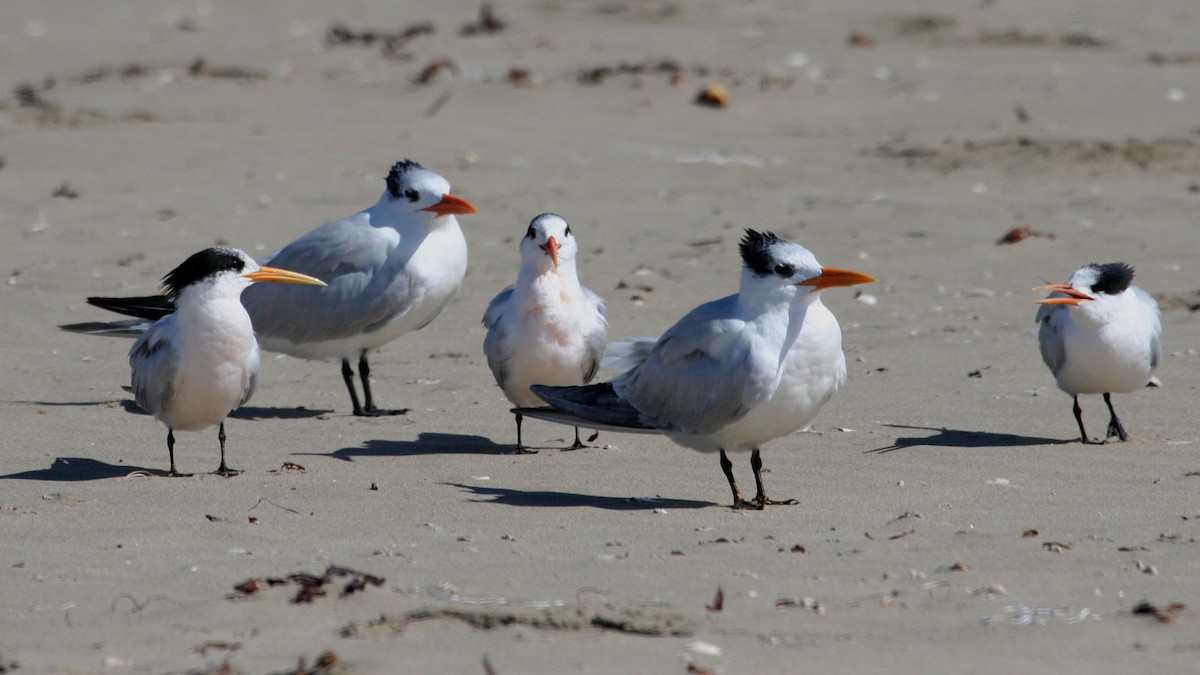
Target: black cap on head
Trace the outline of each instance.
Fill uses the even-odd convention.
[[[767,275],[772,273],[772,261],[769,251],[770,247],[784,241],[772,233],[761,233],[751,229],[746,229],[744,237],[740,243],[740,252],[745,266],[760,275]]]
[[[394,199],[401,197],[401,189],[400,185],[401,179],[405,174],[418,170],[423,170],[422,166],[415,162],[407,159],[404,159],[393,166],[385,180],[389,194]]]
[[[1097,273],[1096,282],[1090,287],[1093,292],[1113,295],[1121,293],[1130,286],[1134,277],[1134,269],[1126,263],[1120,262],[1100,264],[1094,263],[1088,266],[1095,269]]]
[[[240,272],[245,269],[245,261],[236,249],[220,247],[212,247],[194,254],[162,278],[162,284],[165,294],[169,299],[174,300],[185,287],[223,271]]]

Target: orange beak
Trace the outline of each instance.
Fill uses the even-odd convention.
[[[272,282],[293,283],[320,286],[326,286],[326,283],[316,278],[306,275],[273,267],[263,266],[257,271],[243,276],[256,282]]]
[[[877,281],[873,277],[855,271],[835,268],[822,268],[822,272],[819,276],[800,282],[796,285],[812,286],[817,290],[835,287],[845,287],[867,283],[871,283]]]
[[[548,239],[546,243],[539,246],[546,254],[550,256],[555,267],[557,270],[558,260],[557,254],[561,247],[552,235]]]
[[[420,210],[433,212],[439,216],[454,215],[465,215],[477,213],[477,209],[466,200],[451,194],[445,194],[439,202],[431,206]]]
[[[1035,288],[1035,290],[1043,290],[1063,294],[1068,297],[1049,297],[1036,301],[1036,304],[1053,305],[1068,305],[1073,306],[1085,301],[1095,300],[1093,297],[1074,289],[1067,284],[1051,284]]]

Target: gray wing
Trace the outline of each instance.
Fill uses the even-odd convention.
[[[392,228],[371,226],[371,213],[364,211],[353,216],[325,224],[298,238],[265,260],[265,264],[322,278],[356,272],[377,267],[385,262],[391,246],[383,246],[390,238],[394,246],[399,234]]]
[[[249,401],[256,390],[260,372],[257,368],[248,373],[248,377],[242,398],[236,407],[240,407]]]
[[[630,370],[642,364],[648,357],[659,340],[658,336],[650,337],[643,336],[623,339],[607,345],[605,354],[601,362],[601,367],[622,371]]]
[[[507,307],[514,292],[515,285],[509,285],[497,294],[490,302],[486,310],[482,319],[484,327],[490,330],[497,326]]]
[[[1057,374],[1065,362],[1066,358],[1063,332],[1066,322],[1070,321],[1068,306],[1058,305],[1040,305],[1035,320],[1039,325],[1039,345],[1042,358],[1053,374]]]
[[[514,291],[515,285],[509,285],[493,298],[486,309],[482,321],[487,331],[483,345],[484,352],[489,366],[497,382],[502,388],[507,375],[507,360],[503,358],[500,346],[504,341],[507,334],[507,330],[502,321],[504,314],[508,308]]]
[[[750,343],[740,334],[745,322],[733,317],[737,296],[730,296],[699,307],[683,318],[662,336],[642,365],[618,377],[613,383],[620,395],[636,408],[654,427],[699,434],[713,432],[739,419],[770,391],[764,384],[774,374],[765,372],[754,360]]]
[[[582,290],[586,300],[593,305],[600,319],[595,328],[584,337],[588,352],[588,357],[584,363],[583,383],[587,384],[593,380],[598,370],[607,345],[607,331],[606,308],[602,298],[584,286]]]
[[[1152,325],[1151,346],[1151,368],[1155,369],[1161,361],[1162,354],[1161,337],[1162,330],[1161,321],[1161,311],[1156,300],[1148,293],[1139,287],[1134,286],[1133,290],[1138,299],[1148,308]]]
[[[242,301],[250,315],[256,331],[262,337],[285,340],[295,343],[315,342],[345,338],[370,331],[406,310],[410,290],[408,276],[383,274],[389,255],[400,243],[399,234],[394,229],[369,226],[369,215],[362,213],[350,218],[324,225],[298,239],[265,262],[270,265],[316,277],[327,283],[326,287],[269,283],[252,285],[243,292]]]
[[[173,314],[154,323],[134,344],[129,353],[129,362],[132,373],[131,385],[137,404],[145,410],[157,416],[173,398],[178,387],[181,372],[178,348],[175,343],[177,332]]]

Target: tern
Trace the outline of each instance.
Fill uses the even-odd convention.
[[[694,308],[652,344],[645,339],[623,347],[623,360],[637,364],[609,382],[575,387],[532,386],[532,390],[551,407],[518,409],[522,414],[552,421],[612,430],[662,433],[680,445],[703,452],[719,452],[721,467],[733,494],[733,508],[763,508],[770,504],[796,504],[796,500],[774,501],[766,497],[761,476],[761,446],[807,426],[847,378],[839,324],[820,299],[822,290],[873,282],[873,278],[855,271],[822,267],[808,249],[770,234],[747,229],[739,245],[743,266],[738,293]],[[749,451],[757,492],[752,502],[744,499],[736,484],[727,452]]]
[[[477,213],[474,205],[452,194],[445,178],[408,159],[394,165],[386,178],[386,188],[376,205],[347,218],[325,224],[299,238],[261,262],[319,278],[327,284],[323,289],[267,285],[250,287],[241,295],[263,349],[310,360],[340,358],[342,373],[356,417],[401,414],[407,411],[378,409],[371,391],[368,353],[432,322],[461,286],[467,265],[467,245],[455,216]],[[135,298],[88,298],[89,303],[118,313],[154,320],[175,310],[168,298],[151,296]],[[122,320],[88,332],[96,334],[135,335],[148,324]],[[363,394],[361,405],[355,386],[352,359],[357,359]]]
[[[260,266],[244,252],[234,248],[216,247],[197,252],[162,278],[164,297],[172,302],[175,310],[149,326],[138,338],[129,353],[132,390],[137,404],[168,427],[167,442],[171,476],[178,476],[174,459],[175,431],[197,431],[219,424],[220,465],[215,473],[226,477],[237,473],[226,466],[224,421],[229,413],[249,400],[255,389],[260,370],[260,352],[249,317],[238,296],[254,282],[277,282],[323,286],[323,282],[309,276],[268,266]],[[88,323],[63,326],[69,330],[87,327]]]
[[[532,219],[519,247],[521,260],[516,282],[502,290],[489,304],[483,318],[487,333],[483,345],[490,369],[506,397],[518,407],[540,406],[541,400],[531,392],[530,385],[579,385],[589,383],[595,376],[607,342],[605,308],[602,299],[579,282],[576,266],[578,244],[568,223],[557,214],[545,213]],[[517,429],[517,453],[536,452],[528,450],[521,441],[522,413],[514,411]],[[574,443],[568,450],[584,448],[576,426]]]
[[[1085,429],[1078,399],[1080,394],[1102,394],[1111,415],[1105,440],[1117,436],[1121,442],[1130,439],[1112,405],[1110,393],[1129,393],[1147,385],[1161,357],[1161,313],[1157,303],[1147,292],[1132,284],[1134,269],[1123,262],[1085,265],[1074,272],[1067,283],[1042,286],[1037,289],[1052,291],[1048,297],[1038,301],[1039,346],[1043,360],[1054,375],[1058,387],[1073,397],[1073,411],[1084,444],[1093,443]]]

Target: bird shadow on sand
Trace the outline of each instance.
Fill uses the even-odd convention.
[[[298,407],[291,408],[243,406],[231,412],[228,417],[232,419],[247,420],[280,419],[302,419],[313,418],[332,413],[332,410],[321,410]],[[150,415],[132,400],[126,399],[119,402],[126,413],[140,415]]]
[[[589,507],[608,510],[627,511],[662,509],[693,509],[706,508],[720,505],[713,502],[657,498],[627,498],[552,491],[527,491],[514,489],[452,483],[441,483],[467,491],[480,498],[468,500],[473,502],[523,507]]]
[[[0,480],[29,480],[75,482],[122,478],[139,471],[154,476],[166,476],[166,471],[124,464],[114,465],[89,458],[69,457],[57,457],[47,469],[39,469],[4,475],[0,475]]]
[[[327,453],[292,453],[298,455],[321,456],[347,461],[354,461],[354,457],[396,457],[445,454],[505,454],[512,446],[495,444],[490,438],[477,436],[431,432],[421,432],[416,440],[387,440],[377,439],[365,441],[361,446],[348,447]]]
[[[115,399],[109,399],[105,400],[79,401],[52,401],[28,400],[12,401],[12,403],[19,405],[47,407],[111,407],[122,404],[122,401]]]
[[[1068,443],[1066,440],[973,430],[965,430],[892,424],[885,424],[881,426],[899,429],[914,430],[934,432],[933,435],[918,437],[897,437],[892,445],[865,451],[868,453],[885,453],[919,447],[984,448],[1013,447],[1041,445],[1054,445]]]
[[[228,417],[235,419],[248,420],[277,419],[301,419],[312,418],[333,413],[333,409],[308,409],[304,407],[264,407],[244,406],[233,411]],[[137,415],[146,416],[150,415],[131,399],[109,399],[100,401],[16,401],[17,404],[49,407],[106,407],[119,406],[127,413]]]
[[[333,409],[310,409],[303,407],[265,407],[243,406],[230,413],[229,418],[244,420],[282,419],[307,419],[335,413]]]

